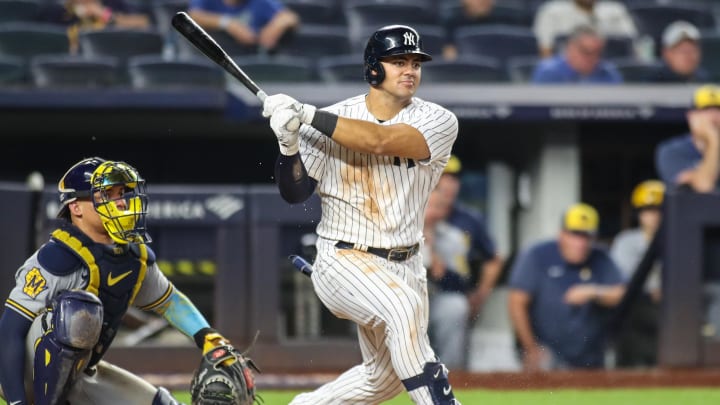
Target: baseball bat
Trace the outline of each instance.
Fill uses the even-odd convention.
[[[296,268],[298,270],[303,274],[309,277],[313,274],[313,268],[311,264],[306,260],[302,257],[298,255],[291,255],[288,257]]]
[[[172,19],[172,26],[182,35],[204,54],[241,82],[242,84],[262,101],[267,97],[266,93],[234,62],[217,42],[185,12],[177,12]]]

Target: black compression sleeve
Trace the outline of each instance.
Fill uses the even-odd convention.
[[[281,154],[277,157],[275,168],[275,175],[281,196],[289,203],[299,203],[308,199],[314,191],[317,184],[315,180],[309,177],[299,153],[289,156]]]
[[[338,115],[325,111],[321,110],[317,110],[315,114],[311,123],[311,126],[325,135],[329,137],[332,137],[338,122]]]
[[[6,308],[0,320],[0,345],[3,349],[3,354],[0,358],[0,382],[5,398],[8,403],[14,403],[27,404],[26,399],[24,385],[25,367],[25,338],[31,325],[31,322],[17,313],[13,310]]]

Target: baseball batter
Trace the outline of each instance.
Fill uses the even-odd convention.
[[[5,310],[0,321],[0,382],[7,404],[101,404],[106,405],[147,404],[178,404],[164,388],[157,388],[133,374],[101,360],[114,338],[124,314],[130,305],[161,314],[176,328],[194,339],[199,346],[219,344],[224,339],[214,330],[191,302],[166,279],[157,266],[154,253],[146,244],[150,239],[145,232],[145,217],[147,206],[144,181],[135,169],[125,163],[89,157],[72,166],[61,179],[58,187],[62,206],[59,215],[65,223],[52,233],[52,237],[24,263],[16,273],[16,284],[5,303]]]
[[[264,104],[264,116],[271,116],[270,124],[278,138],[280,151],[276,166],[276,177],[282,196],[290,203],[304,202],[316,189],[322,200],[322,217],[318,225],[317,255],[312,278],[317,295],[333,315],[356,322],[363,362],[315,391],[297,396],[290,404],[376,404],[394,397],[405,389],[416,404],[458,404],[448,380],[447,370],[430,347],[427,334],[428,308],[426,271],[419,253],[424,212],[428,198],[449,158],[459,128],[455,115],[438,105],[414,97],[421,80],[421,64],[432,59],[423,51],[421,38],[412,27],[396,25],[381,28],[370,36],[364,54],[366,79],[370,85],[369,92],[320,110],[281,94],[268,97]]]

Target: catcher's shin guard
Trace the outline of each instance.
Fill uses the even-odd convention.
[[[42,315],[43,327],[43,335],[36,344],[33,366],[34,375],[33,388],[36,405],[47,405],[62,404],[77,374],[85,369],[91,354],[91,350],[98,341],[103,317],[102,303],[96,296],[84,291],[72,291],[62,293],[52,300],[50,311]]]
[[[427,387],[435,405],[460,405],[460,402],[455,399],[451,386],[448,380],[448,371],[444,364],[437,362],[429,362],[424,365],[423,373],[409,378],[402,381],[407,391],[411,391],[423,387]]]
[[[152,405],[184,405],[173,398],[168,390],[162,387],[158,387],[157,392],[153,399]]]

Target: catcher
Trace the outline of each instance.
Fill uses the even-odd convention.
[[[150,239],[146,232],[147,199],[144,181],[133,167],[123,162],[89,157],[72,166],[61,179],[58,186],[61,208],[57,217],[65,220],[52,234],[51,238],[22,265],[15,275],[16,283],[5,303],[5,309],[0,320],[0,380],[3,396],[10,405],[89,404],[141,404],[154,405],[179,404],[166,389],[155,387],[138,376],[101,360],[113,341],[123,316],[130,305],[162,315],[177,329],[193,339],[204,352],[203,363],[220,361],[223,365],[211,374],[224,377],[209,381],[210,373],[199,373],[194,380],[193,404],[252,404],[254,397],[253,373],[247,368],[249,364],[208,322],[184,294],[177,290],[158,268],[153,251],[147,245]]]

